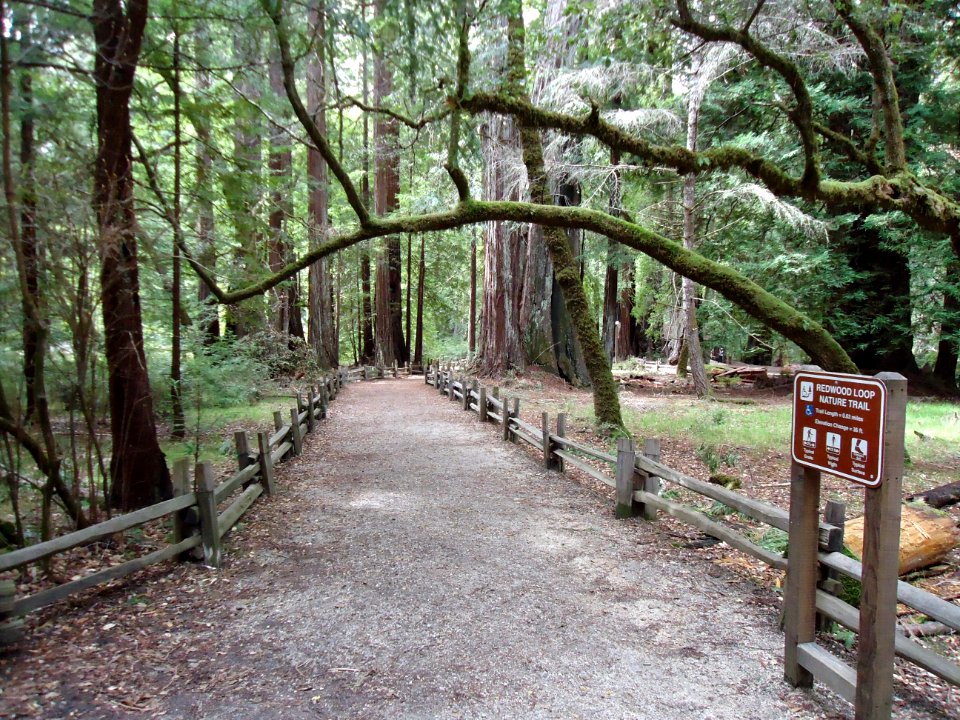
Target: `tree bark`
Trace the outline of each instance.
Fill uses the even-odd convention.
[[[143,343],[133,196],[130,113],[129,104],[147,16],[147,0],[94,0],[92,20],[97,49],[94,71],[97,98],[98,148],[94,174],[94,204],[98,219],[101,266],[101,299],[109,380],[112,446],[111,471],[111,504],[126,511],[168,498],[173,494],[164,456],[158,443]]]
[[[487,374],[499,374],[511,368],[523,369],[526,365],[520,330],[520,311],[523,295],[526,250],[525,233],[514,223],[491,221],[484,224],[483,286],[481,304],[482,322],[479,337],[478,365],[481,372]],[[516,161],[515,154],[519,146],[519,134],[513,118],[490,114],[485,116],[480,128],[481,152],[483,163],[482,191],[484,200],[519,200],[518,182],[513,177],[516,171],[513,165]]]
[[[588,384],[589,377],[560,287],[556,280],[550,254],[546,246],[540,226],[531,225],[527,248],[526,270],[520,320],[525,353],[528,361],[541,366],[576,384]],[[581,14],[568,12],[569,0],[549,0],[545,9],[544,23],[547,37],[543,56],[539,59],[537,73],[534,79],[533,103],[539,100],[551,76],[563,68],[572,66],[578,46],[574,39],[580,29],[582,18]],[[580,205],[580,185],[562,171],[552,173],[548,181],[555,203],[564,206]],[[566,233],[575,258],[579,260],[583,234],[580,230],[568,229]],[[569,141],[559,154],[570,153],[579,154],[578,141]]]
[[[960,345],[960,289],[948,279],[960,277],[960,262],[954,260],[948,264],[945,274],[943,309],[943,315],[940,322],[940,334],[938,344],[938,350],[933,372],[934,377],[947,392],[957,392],[957,383],[958,345]]]
[[[611,429],[623,427],[616,385],[606,358],[585,291],[579,277],[579,268],[565,232],[561,228],[546,226],[543,235],[576,335],[576,339],[582,349],[587,369],[592,383],[595,415],[598,423]],[[543,205],[551,204],[543,160],[542,142],[538,130],[528,126],[521,126],[520,133],[522,152],[530,189],[531,202]],[[524,30],[522,14],[508,17],[508,89],[519,97],[525,96],[524,83]]]
[[[706,374],[703,354],[700,342],[696,308],[697,294],[696,285],[692,279],[684,277],[682,281],[682,299],[684,319],[684,345],[696,393],[701,398],[710,396],[710,387]],[[682,196],[683,202],[683,242],[686,249],[694,252],[696,245],[696,173],[689,173],[684,176]],[[687,118],[687,149],[696,153],[698,142],[698,131],[701,105],[705,90],[709,82],[707,78],[700,78],[692,84],[688,99]],[[678,366],[678,375],[685,365],[681,362]]]
[[[181,357],[182,268],[178,230],[181,226],[182,154],[181,120],[180,49],[179,27],[175,25],[174,30],[173,64],[174,122],[174,164],[173,215],[172,268],[171,347],[170,390],[172,417],[171,436],[176,439],[184,438],[186,429],[181,391],[182,384]]]
[[[406,358],[402,321],[402,287],[401,268],[402,264],[400,240],[396,235],[383,238],[377,259],[375,295],[375,341],[377,362],[385,366],[406,363]],[[395,119],[378,114],[374,127],[375,169],[375,210],[377,215],[384,216],[397,209],[400,182],[399,171],[399,126]],[[382,107],[392,91],[393,79],[387,56],[388,51],[386,33],[381,33],[374,57],[374,104]],[[387,0],[375,0],[375,21],[386,23]]]
[[[271,270],[275,272],[286,264],[289,258],[290,247],[286,237],[286,220],[292,213],[292,204],[289,198],[289,189],[292,170],[292,154],[288,139],[282,129],[274,128],[270,136],[270,147],[269,164],[272,188],[269,218],[268,264]],[[295,277],[276,288],[273,293],[273,326],[285,339],[289,340],[292,315],[295,309],[291,303],[289,289],[295,286]],[[283,77],[279,59],[273,58],[269,70],[271,90],[280,97],[284,97]]]
[[[471,357],[475,357],[476,351],[476,318],[477,296],[477,245],[475,234],[471,239],[470,272],[469,307],[468,330],[468,351]]]
[[[207,113],[195,113],[195,117],[191,118],[197,138],[195,182],[196,214],[197,255],[201,263],[212,271],[216,269],[217,255],[215,243],[215,216],[210,184],[213,178],[213,133]],[[207,285],[200,281],[197,290],[197,297],[203,309],[202,326],[203,337],[206,344],[214,343],[220,335],[219,309]],[[197,66],[195,73],[196,97],[200,101],[212,88],[210,73],[206,66],[207,49],[209,44],[209,33],[203,24],[198,27],[194,50]]]
[[[339,339],[336,331],[332,281],[328,259],[324,258],[312,264],[309,269],[308,305],[309,309],[308,341],[316,356],[318,364],[323,368],[336,368],[339,363]],[[314,33],[315,52],[311,54],[307,72],[307,88],[308,110],[321,132],[327,133],[325,105],[326,95],[325,39],[326,31],[324,0],[313,0],[309,7],[309,21]],[[310,246],[315,247],[324,241],[329,231],[328,207],[329,203],[329,182],[327,165],[319,151],[312,147],[307,152],[307,166],[309,186],[308,213]]]
[[[259,212],[262,196],[262,160],[261,139],[262,129],[259,117],[246,100],[240,100],[232,107],[233,131],[233,172],[224,174],[223,183],[223,194],[229,209],[234,231],[233,262],[242,284],[259,274],[262,264],[263,226]],[[258,36],[238,33],[233,39],[235,61],[241,69],[234,81],[241,93],[255,103],[259,102],[262,94],[259,85],[249,78],[247,69],[262,62]],[[227,307],[225,317],[227,329],[238,338],[260,331],[267,325],[263,298],[257,297],[248,301]]]
[[[35,115],[33,97],[33,78],[29,69],[23,68],[20,73],[19,81],[20,99],[22,107],[20,119],[20,191],[21,240],[26,276],[26,291],[38,308],[42,304],[40,274],[42,251],[38,241],[36,221],[37,199],[34,172]],[[26,399],[25,418],[32,418],[36,409],[36,394],[35,387],[37,370],[36,357],[40,342],[38,329],[28,319],[24,321],[22,338],[24,351],[23,371]],[[20,32],[20,53],[22,58],[28,59],[33,48],[32,35],[33,20],[28,9],[19,5],[14,12],[14,24]]]
[[[425,242],[424,235],[420,235],[420,252],[418,276],[417,307],[416,330],[416,338],[413,363],[421,367],[423,366],[423,335],[424,331],[423,322],[424,305],[425,277],[426,270],[425,261]]]
[[[604,349],[611,362],[615,359],[617,334],[619,320],[618,315],[618,266],[619,244],[607,238],[606,268],[604,282],[604,298],[602,320],[602,333]],[[621,207],[621,178],[619,169],[620,155],[615,149],[610,152],[610,160],[612,168],[609,212],[619,218]]]

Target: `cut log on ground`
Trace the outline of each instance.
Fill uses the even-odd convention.
[[[907,497],[907,500],[921,500],[930,507],[937,508],[941,508],[960,503],[960,481],[958,481],[934,488],[928,491]]]
[[[932,509],[916,505],[906,505],[902,509],[899,567],[898,574],[903,575],[913,570],[931,565],[939,561],[949,552],[960,543],[960,535],[951,518]],[[863,543],[864,517],[846,522],[844,540],[845,544],[858,559],[862,557]]]

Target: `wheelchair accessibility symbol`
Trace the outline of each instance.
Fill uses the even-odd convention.
[[[813,404],[807,404],[805,407],[805,416],[810,417],[814,416],[814,408]]]

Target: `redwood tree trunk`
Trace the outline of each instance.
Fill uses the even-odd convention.
[[[389,236],[382,241],[376,267],[375,314],[376,355],[378,363],[388,366],[394,363],[402,364],[407,361],[402,327],[402,254],[399,236]],[[396,120],[379,114],[374,127],[375,168],[375,213],[385,215],[397,209],[400,183],[399,170],[399,128]],[[385,38],[381,37],[374,59],[374,104],[383,106],[392,90],[392,72],[387,62]],[[386,0],[376,0],[375,11],[377,20],[383,20],[387,5]]]
[[[484,233],[483,283],[478,358],[481,373],[497,374],[513,367],[523,369],[526,363],[520,334],[520,309],[523,296],[526,233],[511,223],[492,221],[485,224]],[[508,165],[511,156],[519,146],[519,133],[512,117],[488,114],[480,128],[481,152],[484,162],[482,187],[484,200],[520,200],[517,185],[509,181],[511,169]]]
[[[424,302],[425,280],[425,242],[423,234],[420,235],[420,254],[418,276],[417,307],[416,330],[416,338],[413,361],[415,365],[423,366],[423,318]]]
[[[216,269],[217,256],[215,242],[215,216],[210,184],[213,178],[213,154],[211,150],[213,139],[209,118],[203,113],[197,113],[192,120],[197,138],[195,189],[197,211],[197,254],[202,265],[212,271]],[[205,343],[212,343],[220,336],[218,306],[205,282],[198,282],[197,297],[204,307],[202,325]],[[198,65],[195,75],[196,94],[197,100],[203,99],[212,87],[210,73],[205,66],[205,58],[210,36],[202,25],[198,29],[194,52]]]
[[[521,321],[525,354],[528,362],[539,365],[576,384],[587,384],[590,380],[569,312],[562,293],[561,285],[554,276],[553,262],[541,226],[531,226],[528,244]],[[578,46],[574,39],[579,31],[582,20],[580,14],[568,12],[569,0],[548,0],[545,13],[546,40],[543,56],[539,59],[532,100],[538,102],[550,78],[563,68],[572,66]],[[562,170],[549,173],[550,195],[556,204],[570,206],[580,203],[580,185]],[[575,259],[579,260],[583,235],[581,230],[567,230],[566,234]],[[562,163],[564,155],[580,153],[576,141],[568,141],[558,153]],[[532,188],[534,180],[528,179]]]
[[[271,195],[271,208],[269,216],[270,235],[269,239],[268,262],[271,271],[276,272],[286,264],[289,258],[290,250],[285,231],[286,220],[292,213],[292,204],[289,198],[289,182],[292,170],[292,155],[289,144],[284,132],[278,128],[274,128],[270,138],[269,166],[273,188]],[[273,290],[273,326],[280,334],[288,339],[291,322],[291,315],[294,309],[290,301],[288,283],[283,283]],[[285,97],[282,75],[279,59],[273,59],[270,64],[270,82],[272,91],[280,97]],[[287,281],[292,285],[294,281]]]
[[[36,220],[37,199],[33,168],[34,160],[34,136],[35,132],[33,98],[32,75],[27,68],[20,72],[19,86],[22,109],[20,122],[21,212],[21,239],[25,270],[26,289],[37,307],[41,306],[40,277],[41,250],[38,242]],[[35,386],[37,369],[35,358],[41,343],[38,332],[31,322],[25,321],[23,328],[23,344],[24,350],[23,371],[26,395],[26,418],[32,417],[36,408]],[[15,23],[20,33],[21,57],[27,57],[32,48],[31,19],[29,11],[21,7],[15,11]]]
[[[308,295],[309,315],[308,342],[315,353],[320,367],[335,368],[339,363],[339,340],[335,325],[332,279],[328,260],[326,257],[310,265]],[[309,60],[307,84],[308,109],[321,132],[326,134],[327,128],[325,108],[326,86],[324,49],[325,25],[325,9],[321,0],[316,0],[310,4],[309,21],[317,36],[316,51]],[[329,228],[328,213],[329,193],[328,170],[326,163],[318,151],[312,147],[308,151],[307,161],[310,186],[308,200],[308,218],[311,247],[316,247],[326,238]]]
[[[143,342],[136,244],[129,102],[147,17],[147,0],[94,0],[92,20],[97,49],[94,72],[97,99],[98,145],[94,182],[94,203],[99,225],[99,248],[101,263],[101,299],[109,380],[112,445],[111,472],[111,503],[124,511],[156,502],[172,495],[170,479],[163,454],[158,443]]]
[[[474,357],[476,352],[476,317],[477,295],[477,246],[475,235],[471,240],[470,279],[468,331],[468,351],[471,357]]]

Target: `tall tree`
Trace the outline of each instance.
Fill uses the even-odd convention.
[[[390,365],[407,361],[402,322],[402,280],[401,276],[402,256],[400,238],[394,234],[382,240],[376,266],[375,307],[375,331],[376,357],[379,364]],[[400,185],[399,162],[399,127],[397,119],[379,114],[374,124],[375,198],[375,212],[381,217],[397,210]],[[380,30],[375,44],[374,67],[374,104],[384,107],[393,89],[393,75],[388,56],[391,50],[390,39],[394,34],[395,18],[388,14],[386,0],[375,0],[375,22]]]
[[[99,227],[101,301],[109,379],[112,447],[111,466],[111,503],[122,509],[132,509],[170,497],[173,493],[164,455],[158,444],[143,339],[139,285],[131,146],[130,101],[147,18],[147,0],[94,0],[92,18],[96,49],[94,77],[96,83],[98,152],[94,168],[94,201]]]
[[[216,268],[217,258],[215,239],[216,219],[211,185],[214,171],[214,137],[211,120],[207,112],[197,112],[190,118],[197,138],[195,157],[195,174],[194,193],[197,205],[196,218],[197,253],[200,262],[212,271]],[[212,88],[211,74],[207,66],[207,58],[210,40],[209,31],[206,25],[201,22],[196,31],[193,52],[197,66],[194,74],[196,91],[195,102],[200,105],[207,101],[206,96]],[[197,297],[204,309],[202,325],[205,342],[214,342],[220,335],[219,313],[208,286],[200,281],[197,287]]]
[[[28,8],[18,3],[15,7],[13,21],[20,33],[20,62],[22,66],[19,79],[20,100],[22,107],[20,118],[20,150],[21,240],[25,272],[26,290],[33,302],[39,307],[41,303],[40,265],[42,260],[42,254],[37,235],[37,193],[34,170],[35,113],[33,95],[33,75],[30,69],[33,51],[33,17]],[[35,389],[37,352],[40,340],[33,323],[25,321],[23,331],[24,364],[23,369],[26,397],[26,418],[32,417],[36,407],[36,396]]]
[[[520,319],[525,263],[526,235],[516,223],[494,220],[484,224],[484,247],[482,300],[478,358],[481,371],[487,373],[499,373],[512,368],[525,368],[526,360],[522,341]],[[519,201],[519,182],[516,153],[519,148],[519,132],[513,117],[487,114],[480,126],[481,153],[484,160],[482,183],[483,199],[489,201],[504,200]]]
[[[373,309],[371,299],[372,287],[370,250],[368,241],[360,245],[360,274],[361,294],[360,317],[361,361],[365,363],[372,362],[375,358],[375,344],[373,328]],[[369,118],[367,113],[362,114],[362,156],[361,197],[364,207],[370,207],[370,137]],[[369,50],[368,36],[364,34],[361,44],[361,65],[362,99],[365,106],[369,101]],[[366,26],[368,4],[367,0],[360,0],[361,22]]]
[[[290,191],[292,176],[292,151],[284,127],[275,126],[270,135],[270,149],[269,162],[272,188],[269,218],[270,235],[268,242],[268,261],[270,269],[275,272],[286,265],[290,258],[292,250],[287,231],[287,222],[292,213],[292,202]],[[296,277],[274,290],[273,323],[277,332],[289,339],[291,335],[291,328],[300,325],[292,316],[300,311],[296,306]],[[270,61],[270,87],[277,97],[283,97],[284,93],[282,72],[279,59],[275,58]]]
[[[333,368],[339,365],[339,341],[335,320],[332,280],[327,257],[310,265],[308,296],[309,314],[308,341],[321,367]],[[313,51],[310,56],[307,72],[307,89],[308,111],[321,132],[327,133],[326,109],[325,8],[322,0],[313,0],[309,7],[309,26],[312,30]],[[328,209],[329,201],[328,166],[316,147],[309,147],[307,155],[308,180],[310,184],[308,199],[308,224],[311,249],[325,240],[329,229]]]
[[[180,249],[182,169],[181,55],[179,22],[174,18],[174,32],[172,61],[173,71],[174,115],[174,180],[172,217],[174,229],[171,249],[173,262],[172,272],[171,323],[172,328],[171,341],[170,391],[172,424],[171,433],[174,438],[182,439],[186,432],[182,394],[182,374],[181,370],[182,350],[182,331],[181,324],[182,302],[182,261]]]
[[[421,233],[420,240],[420,248],[418,274],[417,307],[416,318],[416,337],[413,360],[413,364],[422,367],[423,365],[423,324],[425,281],[425,274],[426,270],[425,259],[425,239]]]
[[[252,75],[252,68],[262,63],[259,35],[238,33],[233,36],[234,61],[237,65],[234,82],[241,96],[231,107],[233,151],[231,172],[222,173],[223,194],[228,206],[234,237],[232,262],[237,279],[233,282],[246,283],[256,277],[263,264],[263,231],[260,213],[262,198],[262,128],[259,113],[252,105],[259,104],[262,98],[261,87]],[[263,298],[259,296],[242,303],[227,306],[226,311],[226,327],[236,337],[242,337],[262,330],[267,326]]]
[[[529,361],[545,367],[574,383],[589,383],[589,376],[562,292],[561,285],[554,276],[554,269],[541,226],[531,225],[527,252],[521,319],[525,353]],[[548,0],[544,16],[546,43],[537,63],[537,71],[533,85],[532,102],[540,102],[549,83],[559,72],[574,65],[579,44],[576,40],[582,28],[583,14],[570,11],[570,0]],[[575,162],[579,153],[579,141],[562,139],[556,152],[557,162],[549,171],[550,195],[558,206],[572,207],[580,204],[580,184],[564,166],[564,161]],[[582,230],[569,228],[565,231],[574,256],[579,261],[583,236]]]

